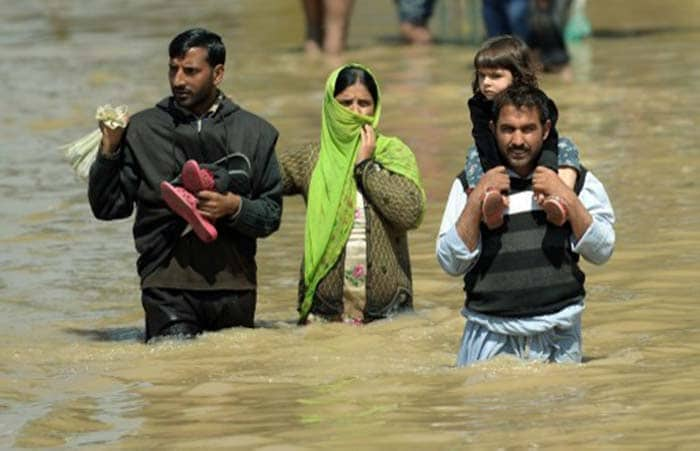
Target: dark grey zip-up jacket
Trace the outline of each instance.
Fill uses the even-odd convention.
[[[256,238],[266,236],[278,229],[282,210],[282,189],[280,172],[274,151],[278,133],[273,126],[224,97],[215,114],[200,118],[177,106],[172,98],[168,96],[154,107],[135,114],[130,120],[120,149],[112,159],[99,154],[90,171],[88,196],[95,218],[106,220],[126,218],[137,208],[133,231],[136,249],[139,254],[137,266],[142,286],[198,290],[254,289],[256,285]],[[191,158],[203,163],[210,163],[233,153],[242,153],[251,162],[250,193],[242,193],[241,211],[235,217],[219,219],[216,224],[220,236],[212,243],[204,244],[191,233],[181,236],[186,226],[185,221],[171,211],[161,198],[160,183],[178,176],[185,161]]]

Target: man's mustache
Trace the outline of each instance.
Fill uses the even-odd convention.
[[[509,145],[507,150],[517,151],[522,150],[526,151],[530,149],[528,145],[524,144],[522,145]]]

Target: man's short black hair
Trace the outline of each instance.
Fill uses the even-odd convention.
[[[169,46],[169,54],[170,58],[182,58],[189,49],[199,47],[207,49],[207,61],[211,67],[215,67],[216,65],[225,63],[226,53],[225,47],[219,35],[202,28],[194,28],[185,31],[177,35],[171,42]]]
[[[506,106],[511,105],[517,109],[524,108],[534,108],[538,110],[540,122],[544,126],[547,120],[550,120],[550,113],[548,105],[549,101],[548,97],[543,91],[536,87],[528,85],[518,84],[520,85],[513,85],[497,95],[494,99],[493,116],[497,123],[501,109]]]

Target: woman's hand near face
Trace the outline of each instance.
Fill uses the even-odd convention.
[[[356,164],[363,161],[372,157],[374,152],[376,148],[376,133],[371,125],[365,124],[360,128],[361,138],[360,147],[357,156]]]

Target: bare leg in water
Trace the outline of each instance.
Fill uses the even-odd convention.
[[[355,0],[302,0],[306,19],[306,37],[304,45],[305,51],[310,54],[315,54],[322,51],[332,55],[339,55],[345,48],[350,17]]]
[[[355,0],[324,0],[325,10],[325,30],[323,50],[327,53],[333,55],[338,55],[345,49],[350,18]]]
[[[323,0],[302,0],[306,21],[306,33],[304,45],[304,49],[307,54],[317,54],[322,51],[323,39],[323,17],[324,13]]]
[[[400,32],[403,38],[407,43],[417,45],[424,45],[432,43],[432,36],[427,24],[432,14],[435,0],[395,0],[398,12],[400,24]]]

